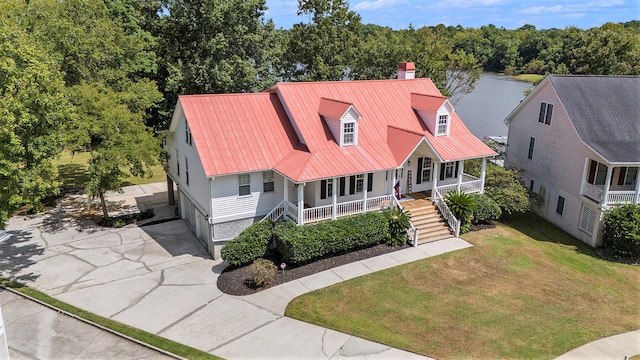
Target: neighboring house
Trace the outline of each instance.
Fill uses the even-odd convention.
[[[273,219],[284,217],[302,224],[373,210],[392,204],[395,192],[406,194],[437,189],[444,192],[456,189],[479,192],[483,189],[483,180],[463,173],[465,159],[490,158],[496,154],[469,132],[457,115],[448,99],[443,97],[430,79],[414,79],[415,68],[412,63],[402,63],[398,80],[280,83],[261,93],[180,96],[166,138],[168,184],[171,190],[177,184],[180,213],[197,237],[205,241],[212,256],[217,257],[222,246],[255,221],[268,217]],[[170,192],[170,203],[174,195]]]
[[[601,228],[603,212],[618,204],[639,202],[640,184],[638,177],[640,162],[640,76],[560,76],[554,75],[546,78],[506,119],[509,128],[506,166],[519,170],[526,187],[542,196],[544,203],[537,211],[547,219],[577,238],[594,247],[601,245]]]

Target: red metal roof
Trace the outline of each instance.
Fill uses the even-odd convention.
[[[262,93],[252,93],[250,94],[200,95],[179,96],[179,100],[190,128],[195,146],[198,152],[206,175],[213,176],[271,169],[275,164],[300,145],[297,137],[276,94]]]
[[[179,100],[184,110],[207,175],[211,176],[269,169],[274,169],[296,182],[300,182],[396,168],[401,165],[421,141],[427,141],[441,162],[491,156],[496,154],[469,132],[455,112],[451,114],[450,136],[433,136],[414,110],[414,105],[437,111],[445,100],[430,79],[409,79],[405,80],[382,80],[323,82],[279,83],[263,93],[251,94],[182,96]],[[358,123],[358,145],[341,147],[333,137],[321,115],[341,118],[351,105],[362,115]]]
[[[341,119],[342,117],[348,110],[353,104],[347,102],[325,98],[321,98],[319,107],[318,111],[320,115],[326,116],[335,119]]]

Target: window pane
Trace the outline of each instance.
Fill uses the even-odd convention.
[[[547,108],[545,122],[545,124],[550,125],[551,123],[552,114],[553,110],[553,105],[548,103]]]
[[[595,181],[595,185],[604,185],[606,177],[607,169],[606,165],[599,163],[598,162],[596,177]]]
[[[264,172],[263,173],[263,192],[269,192],[274,191],[274,175],[273,171],[266,171]]]
[[[563,214],[564,207],[564,203],[565,201],[564,197],[560,196],[559,195],[558,200],[556,212],[561,215]]]
[[[437,135],[446,135],[448,119],[448,116],[446,115],[440,115],[438,121]]]
[[[356,175],[356,180],[355,191],[356,193],[361,192],[363,191],[364,175],[362,174],[358,174],[360,175]]]
[[[528,155],[528,159],[532,159],[533,158],[533,154],[535,145],[535,138],[531,137],[530,140]]]
[[[628,168],[626,175],[625,181],[625,185],[634,185],[637,180],[638,168],[636,167],[634,168]]]
[[[251,194],[250,193],[250,175],[248,174],[241,174],[243,175],[238,175],[238,183],[239,185],[238,192],[240,196],[247,195]]]

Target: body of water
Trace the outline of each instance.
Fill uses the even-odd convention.
[[[456,95],[450,99],[459,116],[471,132],[477,137],[481,139],[492,136],[508,136],[508,127],[504,124],[505,119],[525,97],[524,92],[527,88],[531,87],[531,83],[517,80],[507,76],[491,73],[484,73],[472,92],[464,95]]]

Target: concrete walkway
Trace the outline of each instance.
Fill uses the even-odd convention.
[[[5,330],[9,347],[9,357],[14,360],[23,359],[115,359],[174,359],[162,353],[111,333],[79,320],[58,312],[48,307],[6,290],[0,289],[0,303],[4,317]]]
[[[640,354],[640,330],[629,332],[608,337],[591,342],[568,352],[557,358],[557,360],[624,360],[626,355],[629,357]]]

